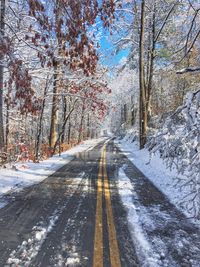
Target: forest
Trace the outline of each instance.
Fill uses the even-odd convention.
[[[28,267],[105,267],[199,267],[200,259],[200,0],[0,0],[0,266]]]
[[[1,0],[0,17],[0,165],[5,168],[7,163],[26,161],[38,162],[69,149],[85,140],[99,137],[103,129],[117,137],[122,138],[131,132],[131,142],[137,141],[140,149],[147,149],[151,155],[158,153],[169,168],[176,168],[181,177],[175,177],[176,184],[180,189],[189,187],[184,202],[197,219],[200,215],[200,92],[199,87],[200,75],[200,3],[196,0],[101,0],[88,0],[78,1],[52,0],[48,1],[34,0]]]

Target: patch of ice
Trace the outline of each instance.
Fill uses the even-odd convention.
[[[0,201],[0,209],[6,206],[8,202],[4,201]]]

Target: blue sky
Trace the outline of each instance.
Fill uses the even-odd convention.
[[[99,52],[103,54],[103,56],[100,60],[102,64],[107,66],[111,68],[116,66],[120,64],[120,61],[124,58],[128,56],[129,52],[129,50],[127,49],[119,51],[116,55],[115,52],[114,54],[115,48],[109,40],[108,38],[108,34],[105,32],[102,36],[100,40],[100,50]]]

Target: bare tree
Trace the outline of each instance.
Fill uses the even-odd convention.
[[[3,81],[4,83],[3,77],[4,69],[3,65],[4,55],[3,51],[0,51],[0,147],[1,149],[4,145],[4,135],[3,110]],[[2,48],[4,40],[5,24],[5,11],[6,7],[5,4],[5,0],[1,0],[0,13],[0,48],[3,50]]]
[[[139,52],[139,75],[140,95],[140,106],[139,110],[140,116],[140,148],[142,149],[144,146],[146,142],[147,121],[146,99],[145,96],[145,90],[144,63],[144,41],[145,21],[145,0],[142,0],[141,3],[141,9],[140,28],[140,33]]]

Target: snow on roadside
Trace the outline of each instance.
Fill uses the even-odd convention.
[[[180,177],[180,175],[175,168],[171,170],[165,165],[164,161],[160,158],[158,154],[150,155],[149,151],[146,149],[139,150],[139,147],[136,141],[132,143],[125,138],[122,140],[116,140],[115,142],[123,152],[129,159],[146,177],[153,182],[155,186],[161,190],[168,198],[170,202],[177,206],[182,212],[184,212],[187,217],[191,216],[183,205],[181,205],[182,201],[184,200],[184,196],[187,194],[186,189],[181,190],[176,186],[175,178]]]
[[[17,163],[14,168],[10,169],[4,168],[0,169],[0,196],[12,190],[16,190],[14,191],[20,190],[23,188],[40,182],[46,178],[60,168],[71,161],[77,153],[85,151],[90,151],[94,147],[101,141],[105,140],[105,138],[100,138],[98,139],[94,139],[86,141],[84,143],[77,146],[61,154],[61,156],[56,155],[50,158],[39,163],[33,163],[29,162],[23,163]],[[0,209],[7,204],[0,200]]]
[[[140,221],[137,212],[137,207],[134,205],[133,200],[133,195],[135,195],[134,189],[132,184],[130,180],[126,175],[124,172],[123,168],[120,168],[119,171],[118,179],[118,183],[119,193],[123,204],[127,212],[127,217],[129,225],[129,229],[132,237],[133,242],[135,246],[137,255],[142,267],[157,267],[161,266],[161,263],[159,259],[161,257],[155,253],[151,247],[151,245],[148,241],[147,237],[146,237],[141,225],[140,226]]]

